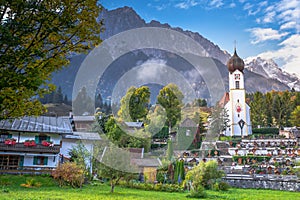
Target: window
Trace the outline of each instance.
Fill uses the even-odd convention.
[[[18,165],[19,165],[19,161],[21,161],[20,158],[20,156],[16,155],[0,155],[0,169],[17,169]]]
[[[40,156],[34,156],[33,165],[47,165],[48,163],[48,157]]]
[[[1,133],[0,136],[0,142],[4,142],[6,139],[11,138],[12,138],[12,135],[7,133]]]
[[[234,75],[235,79],[236,80],[240,80],[240,74],[236,74]]]
[[[50,141],[50,137],[46,135],[40,135],[35,137],[35,141],[37,144],[41,144],[42,142],[42,141],[46,140],[44,141]]]
[[[239,81],[235,81],[236,90],[237,89],[239,89],[240,88]]]

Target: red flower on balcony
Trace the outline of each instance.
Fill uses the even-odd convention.
[[[45,140],[43,140],[42,143],[43,146],[48,146],[46,147],[53,146],[52,142],[49,142]]]
[[[16,139],[12,138],[8,139],[6,139],[5,142],[6,145],[15,145],[16,143]]]
[[[24,142],[24,146],[31,147],[36,146],[36,144],[34,140],[27,140]]]

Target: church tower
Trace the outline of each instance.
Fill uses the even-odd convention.
[[[237,55],[236,48],[234,54],[227,63],[229,74],[229,94],[227,94],[228,98],[228,102],[224,106],[227,111],[229,118],[229,127],[225,131],[225,136],[241,136],[243,137],[252,134],[252,131],[250,117],[250,109],[249,105],[245,102],[246,97],[246,93],[244,85],[244,61]]]

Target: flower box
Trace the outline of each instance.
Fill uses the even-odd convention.
[[[36,142],[33,140],[27,140],[24,142],[24,146],[31,147],[36,146]]]
[[[49,142],[45,140],[43,142],[42,140],[42,145],[45,146],[50,147],[48,146],[53,146],[53,142],[49,141],[51,142]]]

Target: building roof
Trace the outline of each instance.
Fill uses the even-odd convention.
[[[76,122],[83,121],[84,122],[88,121],[89,122],[94,122],[95,120],[95,116],[73,116],[73,120]]]
[[[131,163],[137,165],[139,167],[157,167],[162,165],[160,160],[158,159],[160,158],[149,158],[145,159],[133,158],[132,160],[131,158]]]
[[[223,107],[228,103],[230,99],[229,94],[228,92],[225,92],[223,96],[219,102],[217,103],[222,107]]]
[[[34,132],[47,133],[68,134],[73,134],[72,127],[68,118],[60,117],[53,117],[45,116],[33,117],[25,116],[25,117],[13,119],[1,120],[0,123],[0,130],[14,131],[25,132]]]
[[[139,128],[143,127],[144,123],[143,125],[143,122],[125,122],[126,125],[131,128]]]
[[[243,60],[237,55],[236,50],[235,48],[234,53],[235,54],[231,57],[227,63],[227,66],[230,73],[232,73],[236,70],[238,70],[242,72],[243,72],[244,68],[244,64],[245,65]]]
[[[100,133],[94,132],[73,132],[73,135],[67,135],[63,137],[66,139],[71,139],[86,140],[101,140],[101,138],[99,134]]]
[[[187,118],[184,120],[183,121],[179,126],[180,127],[197,127],[197,125],[194,121],[189,118]]]

